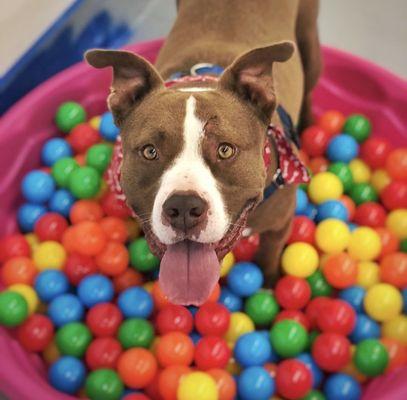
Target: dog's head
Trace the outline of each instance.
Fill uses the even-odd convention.
[[[248,213],[262,198],[266,175],[263,158],[266,130],[276,104],[272,72],[273,63],[287,61],[295,49],[291,42],[283,42],[253,50],[243,55],[224,71],[215,87],[207,88],[166,88],[162,78],[152,65],[137,55],[123,51],[92,50],[86,53],[87,62],[96,68],[113,67],[113,81],[108,102],[116,123],[120,127],[123,146],[123,161],[121,173],[121,184],[129,205],[139,217],[152,250],[161,257],[160,281],[164,291],[173,302],[184,304],[200,304],[205,301],[219,277],[219,259],[228,251],[239,236],[245,224]]]

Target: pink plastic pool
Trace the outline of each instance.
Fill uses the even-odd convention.
[[[16,230],[15,214],[17,207],[20,203],[19,184],[24,174],[40,164],[40,149],[45,140],[57,133],[53,121],[53,117],[57,107],[62,101],[72,100],[80,102],[86,109],[90,117],[106,110],[106,98],[110,81],[110,71],[92,69],[82,62],[62,72],[38,87],[22,99],[0,119],[0,170],[4,171],[0,178],[0,236]],[[328,109],[337,109],[347,114],[357,112],[365,113],[373,123],[374,135],[385,137],[396,145],[407,145],[407,82],[373,64],[351,55],[334,49],[323,48],[325,71],[314,93],[314,102],[316,116]],[[9,332],[0,327],[0,392],[4,393],[10,400],[69,400],[74,398],[57,392],[47,383],[45,366],[38,356],[27,354]],[[392,373],[374,380],[365,388],[363,400],[407,400],[407,366]],[[131,50],[153,61],[162,43],[161,39],[130,46]]]

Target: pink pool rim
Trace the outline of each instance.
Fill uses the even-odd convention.
[[[0,178],[0,236],[17,230],[15,219],[16,210],[21,201],[19,183],[26,172],[40,165],[40,149],[45,140],[57,134],[53,119],[58,104],[69,100],[78,101],[84,106],[90,116],[98,115],[106,110],[106,98],[110,81],[110,70],[94,70],[83,63],[79,63],[43,83],[13,106],[0,120],[0,168],[3,172]],[[314,108],[316,116],[329,109],[336,109],[346,114],[358,112],[368,115],[373,125],[373,135],[387,138],[396,146],[407,145],[407,82],[385,70],[367,61],[344,52],[325,47],[323,51],[324,61],[324,73],[314,93]],[[46,368],[39,356],[27,353],[15,339],[12,332],[0,328],[0,393],[4,393],[9,400],[72,400],[76,397],[65,395],[53,389],[48,383],[46,377]],[[391,373],[375,379],[364,388],[363,400],[407,400],[407,367],[402,367]],[[131,45],[129,49],[145,57],[153,62],[162,43],[162,39]]]

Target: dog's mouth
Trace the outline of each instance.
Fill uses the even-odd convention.
[[[235,222],[231,224],[228,230],[222,239],[215,243],[201,243],[187,239],[178,242],[174,244],[168,245],[163,244],[153,232],[150,226],[143,226],[146,238],[150,246],[152,252],[161,259],[159,278],[160,285],[163,291],[170,301],[175,304],[186,305],[194,305],[198,306],[204,303],[208,298],[219,279],[220,273],[220,267],[219,262],[233,246],[240,237],[242,232],[246,225],[249,212],[254,208],[256,201],[251,199],[243,209]]]

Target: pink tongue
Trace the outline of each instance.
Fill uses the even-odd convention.
[[[215,252],[210,245],[194,242],[186,240],[173,245],[169,245],[161,261],[159,277],[160,286],[171,303],[183,305],[194,305],[198,306],[204,303],[208,298],[219,279],[220,267],[218,259]]]

